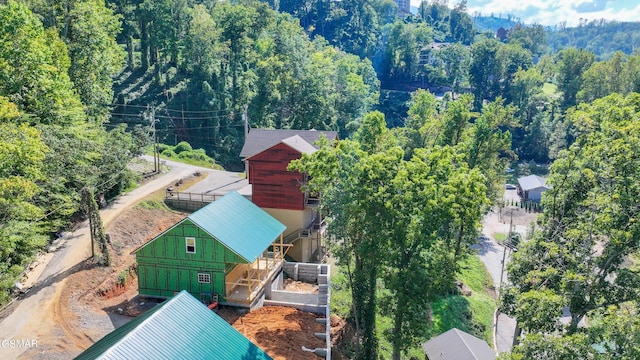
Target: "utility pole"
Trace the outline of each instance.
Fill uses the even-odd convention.
[[[503,244],[503,254],[501,270],[499,286],[499,294],[501,291],[501,289],[503,281],[504,270],[506,258],[506,253],[507,247],[511,246],[512,237],[513,229],[513,210],[511,213],[510,225],[508,234]]]
[[[153,133],[152,133],[154,145],[153,143],[154,163],[154,172],[159,173],[161,169],[160,168],[159,150],[158,145],[158,138],[156,128],[156,124],[157,120],[155,118],[155,105],[148,105],[148,110],[150,106],[150,117],[149,119],[150,123],[150,127]]]
[[[160,163],[159,151],[158,142],[158,137],[157,130],[155,125],[157,121],[155,118],[155,108],[153,104],[152,107],[152,111],[151,109],[152,115],[152,119],[154,126],[154,150],[156,165],[155,163],[156,172],[161,172]]]
[[[89,214],[88,216],[90,231],[91,251],[91,257],[94,258],[95,258],[95,249],[94,242],[95,244],[94,233],[95,233],[94,230],[93,218],[92,214]]]
[[[245,142],[247,141],[248,133],[249,133],[248,116],[248,105],[246,104],[245,103],[243,112],[242,117],[244,124],[244,138]],[[245,164],[245,174],[247,178],[249,177],[248,166],[248,162],[244,160]]]
[[[246,142],[246,138],[249,132],[248,115],[248,106],[246,103],[243,108],[244,108],[243,112],[242,117],[244,124],[245,140]]]

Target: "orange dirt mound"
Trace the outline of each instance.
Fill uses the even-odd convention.
[[[302,346],[310,349],[326,347],[326,343],[313,334],[325,332],[325,325],[315,322],[321,316],[292,308],[276,306],[266,306],[245,315],[237,320],[231,325],[258,346],[275,360],[302,359],[308,359],[321,358],[311,353],[302,351]]]

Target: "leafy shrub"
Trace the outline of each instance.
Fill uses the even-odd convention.
[[[126,269],[121,271],[118,277],[117,284],[121,286],[126,286],[128,275],[128,269],[127,271]]]
[[[178,154],[182,153],[183,152],[189,152],[193,150],[192,146],[187,142],[185,141],[183,141],[179,143],[174,147],[174,152]]]
[[[175,158],[179,156],[171,149],[167,149],[163,151],[162,150],[161,155],[170,158]]]

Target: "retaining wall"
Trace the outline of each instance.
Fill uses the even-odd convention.
[[[206,202],[190,200],[186,200],[175,198],[166,197],[164,201],[169,206],[176,209],[193,212],[198,210],[209,204],[211,202]]]
[[[293,292],[283,290],[283,274],[281,273],[275,278],[272,284],[267,284],[265,291],[266,298],[263,305],[284,306],[292,307],[304,311],[324,315],[324,318],[318,318],[317,322],[325,325],[325,331],[321,333],[315,333],[316,337],[325,340],[326,348],[309,349],[309,351],[323,357],[327,360],[331,360],[331,344],[330,333],[331,329],[330,318],[330,270],[329,265],[322,264],[296,263],[286,262],[283,265],[283,272],[295,280],[318,284],[318,294],[313,294]]]
[[[329,270],[322,270],[324,266],[328,268],[328,265],[305,263],[289,262],[285,262],[283,266],[284,272],[291,278],[296,281],[301,281],[314,284],[318,283],[318,277],[323,271],[327,272]]]

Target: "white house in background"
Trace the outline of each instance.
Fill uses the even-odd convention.
[[[546,185],[546,178],[541,177],[536,175],[529,175],[518,179],[519,188],[518,191],[523,200],[536,201],[536,202],[540,201],[543,192],[550,189],[551,187]]]

